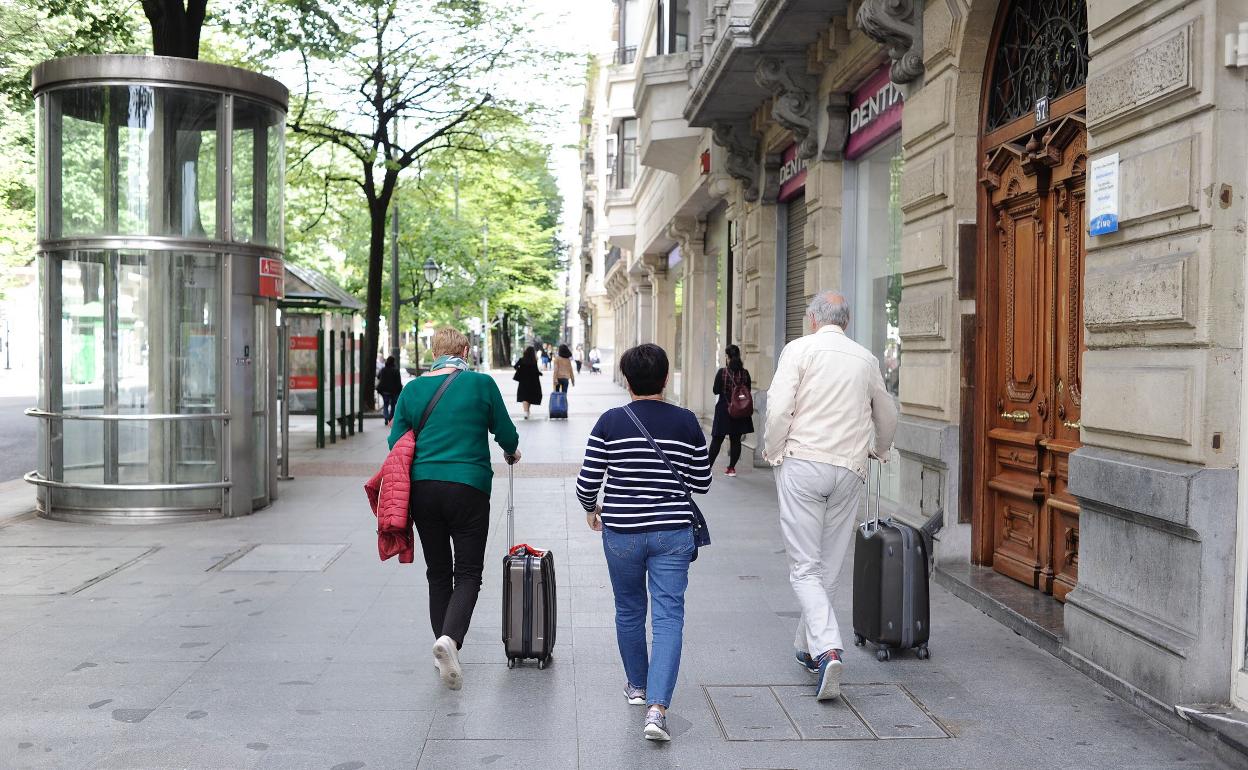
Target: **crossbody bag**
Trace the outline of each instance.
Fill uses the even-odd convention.
[[[694,518],[693,531],[695,549],[693,559],[697,559],[697,550],[702,547],[711,545],[709,530],[703,515],[693,498],[692,492],[680,474],[637,416],[627,404],[623,409],[658,456],[663,462],[679,484],[689,505]]]

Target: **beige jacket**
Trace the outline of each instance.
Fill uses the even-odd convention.
[[[556,355],[554,359],[552,374],[552,383],[557,384],[558,379],[563,378],[569,379],[571,384],[575,384],[575,370],[572,358],[566,358]]]
[[[897,410],[893,397],[886,390],[877,359],[865,348],[847,337],[837,325],[826,325],[816,332],[790,342],[782,351],[773,380],[767,393],[764,456],[771,465],[779,465],[785,458],[792,457],[845,467],[865,479],[868,455],[885,458],[891,448],[897,421]]]

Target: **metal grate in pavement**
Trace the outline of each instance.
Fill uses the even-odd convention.
[[[729,741],[803,741],[925,739],[949,738],[949,734],[918,700],[902,685],[894,683],[842,685],[842,697],[826,702],[817,702],[811,685],[704,686],[704,691],[724,738]]]
[[[347,544],[261,544],[245,552],[241,556],[222,567],[220,571],[237,572],[322,572],[348,548]]]
[[[135,546],[0,546],[0,564],[5,565],[0,577],[0,596],[49,596],[73,594],[113,575],[156,551],[157,547]]]

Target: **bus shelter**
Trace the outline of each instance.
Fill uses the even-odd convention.
[[[38,468],[25,477],[38,487],[39,511],[44,517],[75,521],[156,522],[243,515],[269,504],[276,494],[276,306],[283,284],[284,129],[288,90],[275,80],[237,68],[178,58],[111,55],[62,58],[37,65],[32,80],[37,107],[38,229],[42,355],[38,408],[27,411],[40,420]]]

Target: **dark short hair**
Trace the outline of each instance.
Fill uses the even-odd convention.
[[[669,369],[668,358],[664,350],[656,344],[646,343],[629,349],[621,356],[619,363],[620,370],[624,375],[633,394],[639,396],[655,395],[663,391]]]
[[[572,352],[570,348],[565,344],[561,344],[559,347],[559,356],[565,358],[572,358]]]
[[[386,366],[394,366],[397,364],[396,360],[394,356],[390,356],[386,358],[385,363]]]

